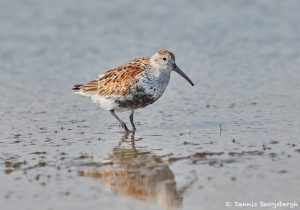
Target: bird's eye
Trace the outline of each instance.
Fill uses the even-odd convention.
[[[161,58],[165,61],[168,59],[165,57]]]

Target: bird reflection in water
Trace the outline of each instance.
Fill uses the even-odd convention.
[[[114,192],[136,198],[136,199],[158,203],[160,205],[165,209],[179,209],[182,205],[182,191],[177,190],[174,174],[169,167],[163,160],[163,156],[156,155],[144,149],[137,149],[135,145],[135,141],[132,140],[128,142],[122,140],[117,147],[113,149],[111,154],[102,162],[95,162],[87,164],[82,168],[81,173],[84,176],[88,176],[93,177],[112,189]]]

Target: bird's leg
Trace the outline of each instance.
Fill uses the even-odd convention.
[[[129,130],[124,122],[115,114],[114,110],[110,110],[110,113],[117,119],[120,124],[121,124],[122,128],[124,128],[125,133],[127,133],[128,135]]]
[[[136,130],[136,128],[133,120],[134,110],[132,110],[130,116],[130,120],[133,130],[133,134]]]

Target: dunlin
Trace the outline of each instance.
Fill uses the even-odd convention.
[[[117,116],[115,112],[131,111],[130,117],[130,121],[133,129],[132,132],[135,132],[136,128],[133,119],[134,111],[137,109],[142,108],[151,104],[158,100],[164,92],[169,82],[171,71],[175,71],[188,81],[194,87],[193,83],[188,77],[175,63],[175,57],[173,53],[164,49],[162,49],[155,52],[151,58],[145,57],[136,58],[123,65],[119,66],[108,71],[105,74],[101,75],[96,79],[84,84],[78,84],[73,87],[73,90],[77,93],[91,97],[93,102],[98,103],[102,109],[107,110],[115,117],[124,129],[125,133],[128,134],[129,130],[125,123]]]

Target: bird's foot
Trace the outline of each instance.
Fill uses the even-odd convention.
[[[125,123],[121,123],[120,122],[119,127],[121,127],[125,130],[123,131],[127,133],[131,132],[128,128]]]
[[[126,139],[128,139],[129,134],[132,134],[132,138],[134,139],[134,135],[135,135],[136,128],[134,126],[132,130],[129,130],[125,123],[121,123],[120,122],[119,127],[122,127],[124,130],[123,137],[121,138]]]
[[[121,137],[125,140],[128,139],[129,135],[131,136],[131,140],[134,140],[135,134],[135,129],[131,130],[130,131],[127,127],[125,128],[124,129],[123,137]]]
[[[133,135],[135,135],[135,131],[133,130],[129,130],[128,132]]]
[[[130,140],[133,141],[135,140],[135,131],[127,130],[129,131],[126,130],[125,129],[122,137],[122,140],[127,141],[129,138],[128,137],[130,136]]]

